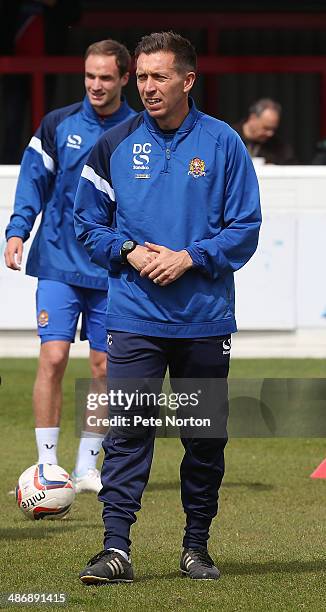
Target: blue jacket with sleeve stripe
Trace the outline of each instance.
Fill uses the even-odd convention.
[[[250,157],[237,134],[226,124],[197,110],[191,99],[189,113],[168,145],[165,135],[146,111],[137,115],[104,135],[95,146],[82,172],[75,200],[75,227],[77,237],[85,246],[93,262],[109,271],[109,287],[107,314],[107,329],[152,336],[188,338],[221,335],[236,331],[233,272],[243,266],[256,250],[261,220],[258,183]],[[147,241],[176,250],[187,249],[195,266],[174,282],[162,288],[147,278],[142,278],[132,266],[122,263],[120,255],[121,246],[126,239],[136,240],[140,245]]]
[[[83,101],[51,112],[45,116],[40,126],[25,151],[22,161],[15,197],[14,212],[7,227],[6,234],[7,239],[14,236],[27,240],[33,227],[37,215],[42,212],[41,222],[29,253],[26,268],[27,274],[43,279],[55,280],[87,288],[107,289],[107,271],[91,262],[84,248],[76,240],[73,223],[73,204],[80,174],[92,147],[105,131],[136,114],[123,99],[119,110],[107,117],[101,119],[91,105],[86,95]]]

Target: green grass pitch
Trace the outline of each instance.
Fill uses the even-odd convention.
[[[134,584],[85,588],[78,580],[78,573],[88,559],[102,548],[101,506],[93,494],[78,496],[67,521],[33,523],[25,519],[15,504],[14,497],[8,495],[20,473],[35,461],[34,433],[31,406],[31,393],[37,360],[29,359],[4,359],[0,362],[2,382],[0,389],[1,405],[1,548],[0,591],[5,592],[66,592],[69,598],[65,607],[32,605],[32,609],[96,610],[131,612],[152,610],[211,611],[227,612],[246,611],[326,611],[326,593],[325,570],[326,481],[309,479],[309,475],[326,455],[326,439],[244,439],[236,438],[229,441],[226,453],[226,473],[220,497],[220,511],[211,532],[210,552],[222,570],[222,578],[216,582],[191,581],[180,576],[178,567],[184,519],[180,503],[178,471],[182,452],[180,442],[174,439],[158,439],[150,482],[143,499],[143,506],[132,532],[133,546],[133,561],[136,577]],[[326,377],[326,365],[324,360],[233,360],[230,375],[237,377]],[[87,361],[71,359],[65,379],[64,392],[64,410],[59,449],[60,465],[72,471],[78,442],[74,430],[74,379],[88,376]]]

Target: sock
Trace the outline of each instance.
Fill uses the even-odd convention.
[[[98,457],[101,447],[104,436],[101,434],[97,434],[90,432],[83,431],[81,436],[75,468],[74,472],[76,477],[79,478],[85,475],[89,469],[95,469]]]
[[[107,550],[117,552],[120,554],[124,557],[126,561],[130,561],[130,560],[127,553],[124,551],[120,549],[112,548],[111,548]]]
[[[54,427],[42,428],[35,428],[36,441],[38,453],[38,463],[43,463],[58,464],[57,457],[57,445],[60,428],[58,427]]]

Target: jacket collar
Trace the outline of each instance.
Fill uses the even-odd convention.
[[[131,112],[131,109],[126,101],[124,96],[121,97],[121,104],[118,110],[104,118],[101,118],[96,112],[90,103],[88,98],[86,94],[83,101],[83,111],[89,120],[106,127],[110,127],[127,119]]]
[[[199,111],[196,107],[194,100],[189,96],[189,112],[180,126],[177,130],[176,134],[188,132],[192,129],[197,120],[199,115]],[[144,112],[144,119],[147,126],[150,131],[155,132],[159,134],[163,134],[159,127],[155,119],[152,118],[146,110]]]

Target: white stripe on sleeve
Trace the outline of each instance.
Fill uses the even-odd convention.
[[[81,174],[81,178],[82,177],[92,182],[97,189],[109,195],[111,201],[115,201],[115,195],[114,191],[110,185],[109,182],[97,175],[93,169],[89,166],[85,165]]]
[[[40,139],[34,136],[33,136],[30,141],[29,146],[39,153],[42,157],[44,165],[51,173],[55,174],[55,165],[54,161],[42,148],[42,144]]]

